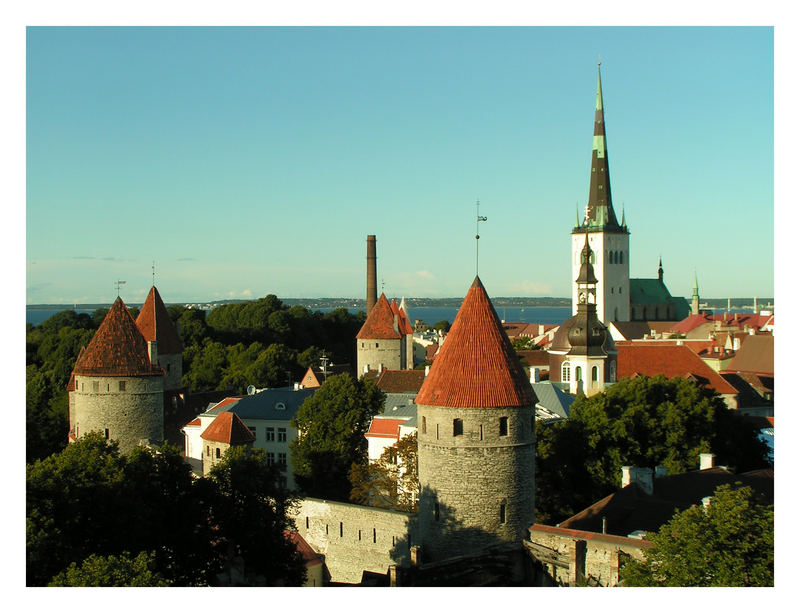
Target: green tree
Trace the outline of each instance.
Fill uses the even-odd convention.
[[[219,537],[214,541],[218,558],[224,565],[238,555],[243,558],[245,571],[251,583],[261,583],[260,575],[266,585],[301,586],[305,580],[305,566],[293,543],[286,538],[285,532],[293,527],[288,511],[294,500],[282,485],[280,466],[267,464],[266,450],[232,446],[225,454],[222,460],[211,471],[209,478],[215,489],[215,496],[211,511],[211,524],[219,527]]]
[[[699,453],[714,452],[721,463],[746,471],[768,465],[768,448],[758,437],[757,429],[729,409],[717,394],[684,378],[642,377],[621,380],[603,393],[591,397],[579,396],[570,409],[570,419],[554,424],[537,423],[536,494],[538,520],[547,524],[561,521],[618,488],[622,465],[665,466],[669,475],[697,469]]]
[[[378,460],[367,464],[352,464],[350,475],[352,487],[350,497],[351,501],[364,505],[415,513],[418,509],[419,488],[417,455],[418,449],[417,434],[415,433],[403,437],[394,445],[385,449]]]
[[[750,487],[731,488],[728,484],[718,487],[708,507],[696,506],[678,513],[656,533],[647,533],[647,538],[653,545],[645,550],[643,561],[632,560],[623,567],[621,576],[625,586],[719,586],[738,587],[774,585],[774,507],[757,500]]]
[[[155,557],[153,553],[141,552],[133,558],[127,551],[120,555],[101,556],[93,554],[89,556],[79,564],[73,562],[67,569],[56,575],[48,585],[52,586],[93,587],[157,587],[170,585],[168,581],[155,570]]]
[[[441,333],[445,333],[449,332],[451,326],[450,322],[446,320],[443,320],[436,323],[431,328],[438,331]]]
[[[371,418],[382,410],[385,396],[371,381],[355,380],[348,374],[329,376],[314,395],[307,398],[292,421],[292,426],[298,429],[298,437],[289,444],[290,456],[298,485],[310,496],[347,501],[351,490],[349,475],[352,464],[367,464],[367,443],[364,435],[368,429]]]

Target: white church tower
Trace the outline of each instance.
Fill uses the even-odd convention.
[[[572,279],[578,279],[581,267],[581,255],[588,232],[588,242],[592,252],[592,263],[597,280],[596,305],[597,315],[600,321],[607,325],[612,321],[630,321],[629,233],[623,216],[621,226],[617,221],[612,202],[605,129],[599,62],[589,198],[583,220],[578,220],[572,232]],[[572,286],[572,313],[577,314],[579,301],[579,287],[577,281]]]

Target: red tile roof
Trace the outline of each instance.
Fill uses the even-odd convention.
[[[395,299],[393,299],[390,305],[392,312],[398,316],[398,323],[400,331],[403,335],[409,334],[413,334],[414,331],[409,322],[405,312],[399,307]]]
[[[368,431],[365,436],[369,437],[384,438],[399,438],[399,426],[407,420],[401,419],[373,418]]]
[[[73,375],[122,376],[126,377],[164,375],[164,371],[160,366],[152,365],[149,358],[147,343],[128,311],[122,299],[118,297],[114,303],[86,348],[80,353],[73,370]]]
[[[693,376],[695,379],[721,394],[736,394],[737,390],[710,367],[696,354],[690,349],[684,345],[667,345],[644,343],[620,343],[616,345],[618,350],[617,363],[617,378],[632,377],[638,375],[656,376],[660,374],[669,378]]]
[[[212,441],[233,444],[238,444],[249,443],[255,441],[255,436],[247,427],[235,413],[227,411],[219,414],[201,435],[201,439]]]
[[[356,336],[357,339],[398,339],[402,338],[399,328],[399,323],[395,323],[395,316],[384,294],[381,294],[377,302],[370,311],[365,322]]]
[[[459,309],[446,341],[442,345],[416,399],[417,404],[452,407],[504,407],[531,406],[536,403],[536,397],[527,377],[480,280],[477,276]]]
[[[287,540],[291,541],[303,558],[305,567],[309,567],[314,566],[322,563],[324,556],[314,551],[301,535],[296,532],[287,530],[283,532]]]
[[[184,425],[184,427],[199,426],[201,425],[201,420],[198,416],[192,420]]]
[[[183,350],[182,344],[165,306],[156,288],[152,286],[136,320],[137,326],[147,341],[157,341],[157,348],[158,354],[181,354]]]
[[[394,370],[384,369],[376,382],[376,386],[384,392],[389,393],[418,392],[421,387],[425,377],[425,370]]]
[[[701,313],[691,315],[671,327],[670,331],[676,332],[681,334],[685,334],[703,324],[710,323],[711,321],[705,314]]]

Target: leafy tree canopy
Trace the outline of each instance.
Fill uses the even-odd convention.
[[[580,396],[571,406],[569,419],[555,424],[537,423],[536,493],[538,521],[555,524],[618,489],[622,465],[652,467],[663,464],[670,475],[697,469],[700,453],[713,452],[723,464],[736,467],[739,472],[768,466],[768,448],[759,438],[755,428],[727,407],[717,394],[683,378],[641,377],[620,381],[603,393],[590,397]]]
[[[625,586],[717,586],[740,587],[774,585],[774,506],[757,501],[750,487],[733,488],[727,484],[718,487],[708,507],[697,506],[678,513],[656,533],[647,533],[647,538],[653,545],[644,550],[644,559],[640,561],[632,560],[623,567],[621,576]]]
[[[298,485],[310,496],[348,501],[350,490],[349,474],[352,464],[366,464],[367,441],[364,437],[372,417],[382,410],[385,396],[371,381],[355,380],[348,374],[329,376],[316,393],[305,400],[292,422],[292,426],[298,429],[298,436],[290,445],[290,455]]]
[[[417,454],[418,450],[417,434],[414,433],[403,437],[394,445],[385,449],[378,460],[367,464],[352,464],[350,475],[352,487],[350,497],[351,501],[364,505],[415,513],[418,509],[419,486]]]
[[[89,587],[158,587],[170,585],[168,581],[155,570],[155,557],[153,553],[141,552],[133,558],[127,551],[120,555],[100,556],[93,554],[89,556],[79,564],[74,562],[64,571],[55,576],[49,585],[54,586]]]

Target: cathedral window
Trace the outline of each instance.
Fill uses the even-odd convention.
[[[499,424],[499,436],[508,436],[508,417],[501,417]]]
[[[482,423],[479,427],[479,440],[483,440],[484,436],[484,432],[483,425]]]
[[[621,264],[625,262],[623,262],[624,256],[624,252],[620,252],[620,256],[619,263]]]
[[[571,370],[571,365],[569,362],[565,362],[562,364],[561,377],[561,382],[569,382],[571,377],[570,378]]]
[[[463,435],[463,421],[457,418],[453,420],[453,436],[459,436]]]

